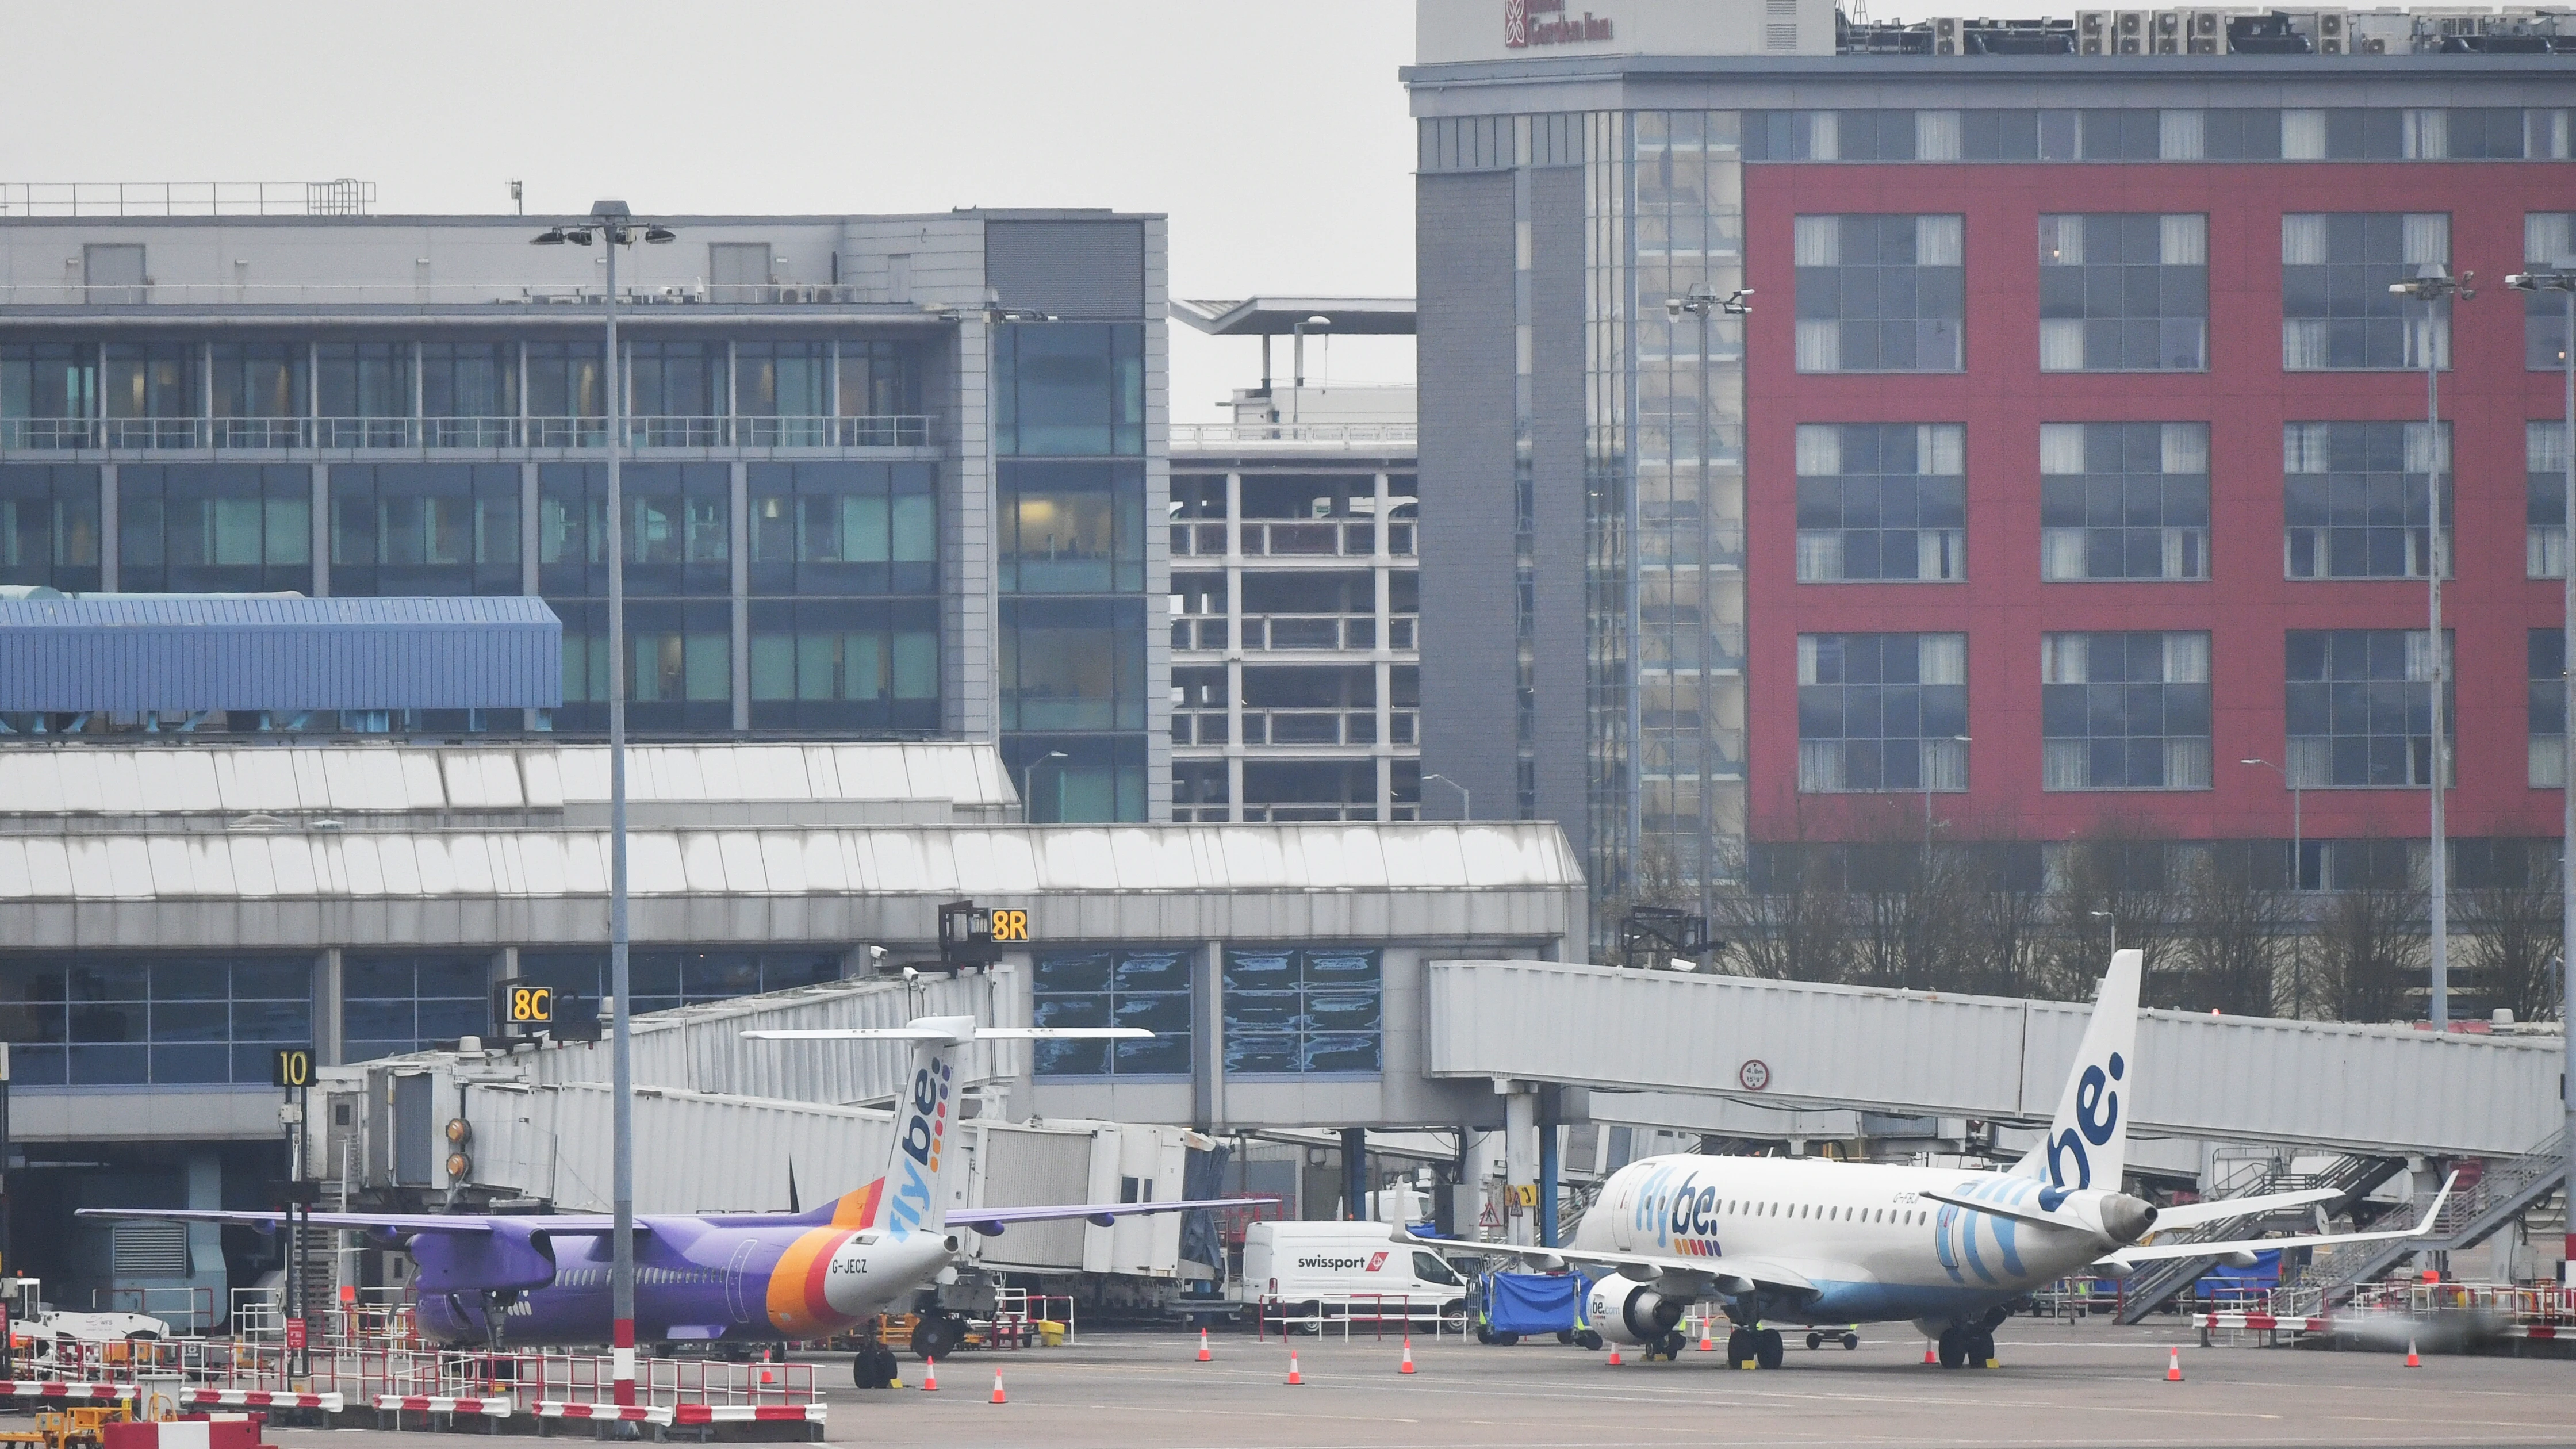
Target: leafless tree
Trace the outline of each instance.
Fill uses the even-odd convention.
[[[2386,1022],[2411,1017],[2410,990],[2415,974],[2423,969],[2426,954],[2425,895],[2420,886],[2406,883],[2359,886],[2333,894],[2317,921],[2317,1003],[2330,1018],[2359,1022]]]
[[[2562,900],[2557,885],[2555,852],[2544,843],[2498,841],[2485,884],[2455,896],[2454,928],[2462,935],[2463,957],[2476,993],[2491,1006],[2512,1010],[2517,1020],[2540,1020],[2556,1010],[2563,992],[2559,955],[2562,945]]]
[[[1794,840],[1765,846],[1759,871],[1745,871],[1743,885],[1721,890],[1714,899],[1711,933],[1727,944],[1721,957],[1728,969],[1744,975],[1776,980],[1841,981],[1845,976],[1850,937],[1851,898],[1842,887],[1835,846]]]
[[[2270,1016],[2278,1011],[2281,994],[2280,969],[2293,944],[2292,930],[2298,907],[2281,892],[2258,888],[2249,847],[2240,841],[2214,845],[2198,853],[2182,884],[2182,928],[2166,983],[2180,1005],[2193,1010],[2214,1009],[2237,1015]]]
[[[2045,960],[2032,983],[2036,993],[2074,1000],[2091,999],[2106,966],[2114,927],[2119,948],[2142,951],[2147,1004],[2171,1005],[2160,979],[2174,952],[2178,896],[2173,880],[2177,870],[2173,840],[2140,821],[2114,816],[2065,844],[2062,869],[2051,883],[2052,929]]]

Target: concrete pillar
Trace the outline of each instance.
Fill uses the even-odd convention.
[[[1524,1184],[1535,1184],[1538,1171],[1537,1099],[1523,1084],[1499,1080],[1497,1090],[1505,1094],[1506,1121],[1504,1143],[1506,1197],[1505,1210],[1506,1242],[1520,1246],[1535,1245],[1534,1216],[1516,1202],[1513,1190]]]
[[[1370,1185],[1365,1128],[1345,1128],[1341,1130],[1344,1216],[1346,1220],[1367,1220],[1369,1216],[1368,1192]]]
[[[1199,1131],[1222,1132],[1226,1124],[1224,1065],[1222,975],[1223,942],[1206,941],[1193,967],[1193,1026],[1192,1056],[1193,1117]]]
[[[1547,1247],[1558,1247],[1557,1217],[1560,1167],[1559,1087],[1541,1085],[1533,1094],[1536,1103],[1539,1159],[1538,1177],[1537,1229],[1539,1245]]]
[[[343,997],[343,962],[341,949],[334,947],[319,953],[314,966],[312,1000],[312,1039],[317,1062],[324,1065],[340,1065],[345,1063],[345,1043]]]
[[[738,460],[731,465],[729,483],[730,542],[731,648],[732,727],[737,731],[747,731],[751,728],[750,667],[750,628],[748,596],[749,526],[747,487],[748,463]]]
[[[104,591],[114,592],[120,588],[121,552],[119,484],[119,466],[112,461],[100,465],[100,544],[101,586]]]

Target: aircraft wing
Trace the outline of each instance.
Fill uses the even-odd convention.
[[[2114,1265],[2133,1265],[2149,1261],[2220,1256],[2241,1252],[2256,1252],[2287,1248],[2423,1238],[2430,1236],[2456,1180],[2456,1172],[2448,1178],[2420,1221],[2406,1228],[2347,1234],[2308,1234],[2214,1242],[2189,1242],[2130,1247],[2105,1256],[2099,1263]]]
[[[493,1230],[488,1217],[477,1215],[394,1214],[313,1212],[300,1220],[314,1227],[376,1231],[400,1234],[434,1233],[453,1235],[489,1235]],[[127,1209],[79,1209],[75,1215],[82,1218],[198,1222],[251,1226],[272,1231],[282,1228],[286,1215],[280,1210],[245,1211]],[[540,1219],[551,1228],[566,1225],[567,1219],[549,1217]],[[610,1221],[604,1217],[597,1219],[597,1229],[605,1229]]]
[[[946,1221],[988,1236],[998,1235],[1008,1224],[1085,1219],[1098,1226],[1110,1226],[1118,1217],[1196,1210],[1268,1205],[1279,1200],[1266,1197],[1231,1198],[1132,1203],[1028,1206],[949,1210]]]
[[[2154,1226],[2158,1233],[2213,1222],[2260,1215],[2330,1200],[2341,1195],[2340,1189],[2323,1188],[2266,1195],[2208,1201],[2159,1209]]]
[[[1668,1274],[1694,1276],[1713,1282],[1723,1293],[1738,1294],[1762,1288],[1803,1296],[1819,1292],[1811,1279],[1778,1259],[1738,1256],[1708,1258],[1642,1253],[1622,1253],[1566,1248],[1535,1248],[1404,1236],[1397,1241],[1432,1250],[1518,1257],[1558,1268],[1567,1264],[1601,1266],[1631,1277],[1654,1277]]]

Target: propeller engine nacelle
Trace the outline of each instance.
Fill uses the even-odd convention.
[[[1592,1285],[1586,1298],[1586,1316],[1592,1329],[1607,1341],[1628,1345],[1649,1345],[1675,1329],[1688,1305],[1686,1300],[1658,1293],[1651,1284],[1611,1275]]]

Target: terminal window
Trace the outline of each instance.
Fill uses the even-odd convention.
[[[830,951],[737,952],[632,951],[629,961],[632,1012],[637,1014],[839,980],[839,953]],[[600,1002],[610,997],[610,961],[605,951],[544,952],[522,951],[519,958],[521,980],[587,1001]]]
[[[2454,519],[2448,424],[2336,421],[2284,425],[2285,573],[2292,579],[2423,578],[2429,573],[2431,552],[2429,474],[2442,470],[2441,503],[2447,577],[2457,570],[2447,548]]]
[[[2042,710],[2044,745],[2044,788],[2053,791],[2131,789],[2193,790],[2211,788],[2210,635],[2205,632],[2044,633],[2042,641]]]
[[[2399,630],[2291,631],[2285,637],[2285,704],[2289,776],[2299,788],[2429,787],[2432,776],[2432,681],[2434,660],[2427,631]],[[2445,718],[2454,713],[2454,672],[2446,667]],[[2445,631],[2444,655],[2453,654],[2453,638]]]
[[[1186,947],[1102,948],[1042,953],[1035,960],[1032,981],[1032,1023],[1044,1027],[1137,1027],[1155,1033],[1152,1038],[1114,1041],[1057,1040],[1034,1043],[1034,1073],[1048,1077],[1187,1077],[1191,1072],[1194,949]]]
[[[1228,1075],[1378,1073],[1382,1064],[1382,952],[1374,948],[1227,948],[1224,955],[1225,1069]]]
[[[1965,521],[1964,428],[1956,424],[1824,424],[1797,428],[1797,577],[1800,582],[1879,581],[1960,581],[1964,579]]]
[[[2042,215],[2039,219],[2040,301],[2040,364],[2043,371],[2197,371],[2206,368],[2208,278],[2205,215],[2100,214],[2096,215]]]
[[[2527,422],[2526,427],[2526,532],[2527,576],[2533,578],[2564,578],[2567,570],[2568,523],[2565,492],[2567,432],[2564,422]]]
[[[1961,371],[1964,306],[1963,219],[1960,215],[1854,215],[1797,216],[1793,242],[1796,271],[1796,365],[1799,372]]]
[[[342,1061],[355,1062],[421,1050],[435,1043],[483,1033],[490,1028],[489,954],[398,955],[373,957],[349,954],[342,964]]]
[[[2428,320],[2424,304],[2389,292],[2390,284],[2413,280],[2420,266],[2450,261],[2450,217],[2446,214],[2352,213],[2292,214],[2282,218],[2283,302],[2283,368],[2290,371],[2404,369],[2448,366],[2449,301],[2436,302]]]
[[[2524,294],[2526,365],[2531,370],[2557,371],[2564,367],[2569,345],[2566,320],[2567,292],[2536,290]],[[2524,220],[2524,264],[2529,269],[2576,267],[2576,212],[2526,213]]]
[[[100,584],[100,468],[95,465],[38,465],[0,465],[0,584],[51,587],[68,592],[96,590]],[[5,422],[0,422],[0,447],[10,442]]]
[[[1964,791],[1968,785],[1966,635],[1961,633],[1873,634],[1808,634],[1798,636],[1799,790],[1811,793],[1886,791]]]
[[[2566,715],[2563,678],[2564,638],[2560,629],[2527,630],[2528,690],[2527,714],[2529,787],[2555,789],[2565,784],[2564,736]]]
[[[2041,577],[2047,581],[2126,580],[2197,580],[2209,577],[2210,484],[2208,426],[2204,423],[2121,423],[2046,423],[2040,429],[2041,519]]]
[[[270,957],[118,956],[26,957],[0,963],[0,1028],[10,1044],[12,1082],[19,1086],[156,1085],[269,1085],[272,1051],[276,1045],[307,1045],[313,1041],[312,958],[308,955]]]

